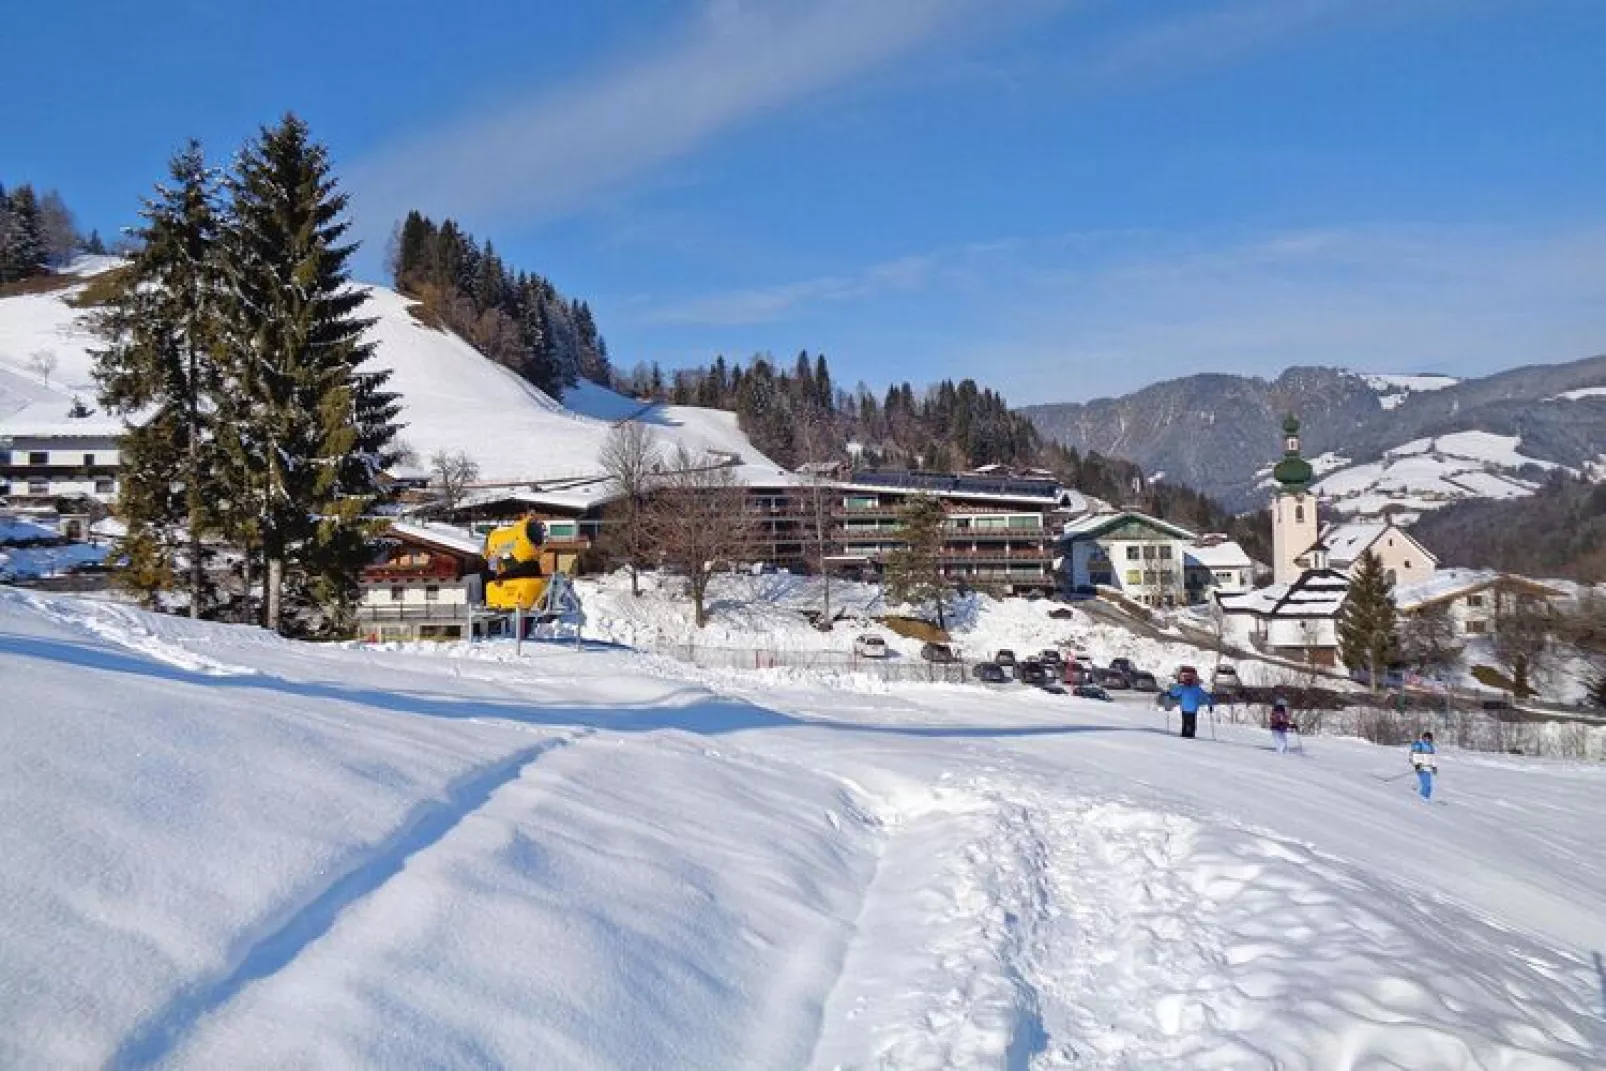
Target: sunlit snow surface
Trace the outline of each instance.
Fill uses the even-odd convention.
[[[1275,756],[1263,731],[1220,725],[1217,739],[1177,740],[1148,705],[1103,704],[1014,689],[821,681],[805,673],[706,671],[613,646],[485,645],[388,650],[291,644],[260,632],[0,589],[1,756],[0,1066],[294,1066],[1284,1068],[1589,1068],[1606,1048],[1598,954],[1606,948],[1606,848],[1591,817],[1606,812],[1606,767],[1445,751],[1439,806],[1414,798],[1401,751],[1345,740],[1308,739],[1305,756]]]

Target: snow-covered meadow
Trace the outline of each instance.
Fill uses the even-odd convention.
[[[1445,751],[1438,804],[1411,795],[1403,754],[1351,740],[1308,739],[1303,757],[1274,755],[1260,730],[1221,725],[1218,740],[1177,740],[1150,708],[971,686],[901,685],[855,692],[801,676],[715,671],[600,643],[402,650],[294,644],[256,630],[149,616],[124,606],[0,590],[1,782],[0,1066],[269,1066],[1362,1068],[1592,1067],[1606,1047],[1606,848],[1589,818],[1606,808],[1606,767]]]

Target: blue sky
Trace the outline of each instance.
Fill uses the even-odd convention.
[[[8,12],[8,91],[0,97],[0,180],[59,187],[85,223],[109,232],[128,222],[171,151],[192,134],[222,159],[261,124],[295,109],[334,150],[366,244],[363,273],[378,279],[385,234],[409,206],[458,217],[516,262],[591,302],[619,365],[825,351],[842,383],[973,376],[1019,403],[1087,399],[1202,370],[1271,375],[1294,363],[1467,374],[1606,353],[1606,125],[1599,116],[1606,59],[1606,2],[1580,0],[603,0],[444,5],[437,2],[78,2]]]

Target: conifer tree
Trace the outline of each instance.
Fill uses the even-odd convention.
[[[351,285],[347,263],[355,247],[344,243],[346,195],[338,191],[325,147],[311,140],[301,119],[289,115],[243,148],[229,182],[233,214],[224,235],[222,260],[228,288],[225,354],[227,379],[222,441],[234,486],[230,494],[231,528],[256,541],[263,559],[264,625],[283,632],[301,624],[286,616],[286,595],[330,606],[337,627],[354,602],[364,551],[363,514],[377,493],[380,469],[394,461],[396,398],[383,389],[389,374],[365,368],[374,347],[361,338],[371,322],[355,315],[368,295]]]
[[[1365,669],[1369,676],[1369,686],[1374,693],[1379,689],[1384,671],[1398,654],[1397,613],[1391,583],[1386,574],[1382,562],[1374,553],[1366,552],[1352,574],[1348,594],[1338,617],[1338,636],[1341,659],[1352,669]]]
[[[925,495],[917,495],[910,497],[899,512],[901,524],[897,536],[906,545],[888,555],[885,570],[885,583],[889,594],[898,602],[921,603],[929,601],[934,604],[939,628],[946,630],[945,602],[947,583],[942,571],[940,558],[947,515],[938,499]]]
[[[215,477],[215,415],[218,409],[219,283],[216,255],[220,225],[216,173],[207,167],[200,144],[193,140],[170,160],[171,185],[159,185],[141,212],[145,224],[135,232],[141,244],[131,263],[128,280],[95,320],[96,329],[109,345],[97,353],[95,374],[103,407],[125,416],[143,414],[125,430],[123,444],[124,473],[117,511],[128,527],[129,588],[150,596],[146,584],[171,582],[181,534],[187,543],[189,615],[201,617],[207,596],[202,535],[214,526],[210,505],[220,493]]]
[[[32,187],[25,184],[13,190],[8,199],[8,215],[4,245],[4,281],[28,278],[45,271],[47,254],[38,199]]]

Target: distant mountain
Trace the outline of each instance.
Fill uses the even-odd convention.
[[[1323,367],[1292,367],[1274,380],[1219,374],[1202,374],[1159,383],[1122,397],[1082,403],[1029,406],[1022,410],[1045,435],[1068,446],[1133,460],[1148,472],[1198,488],[1236,509],[1250,509],[1265,501],[1265,474],[1281,453],[1281,418],[1289,411],[1300,416],[1306,454],[1325,477],[1321,489],[1340,511],[1367,516],[1387,509],[1412,514],[1464,499],[1516,497],[1529,494],[1556,468],[1599,480],[1606,470],[1606,355],[1566,364],[1524,367],[1481,378],[1370,375]]]

